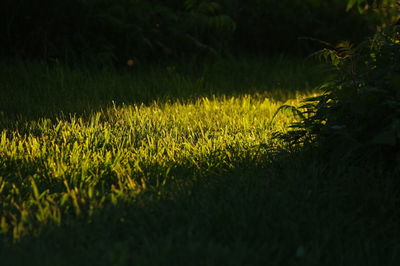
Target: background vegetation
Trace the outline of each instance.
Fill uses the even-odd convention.
[[[4,0],[0,5],[1,14],[2,56],[16,56],[27,59],[61,60],[69,63],[97,61],[96,62],[125,64],[128,59],[143,60],[189,56],[219,55],[232,53],[237,54],[270,55],[276,53],[284,53],[307,54],[322,47],[317,42],[306,39],[311,38],[334,43],[343,40],[347,40],[359,42],[374,31],[377,25],[389,16],[381,16],[391,12],[381,12],[372,16],[351,10],[346,12],[346,1],[292,0],[272,1],[204,0],[168,1],[150,0],[93,0],[89,1],[81,0],[66,1],[62,0]]]

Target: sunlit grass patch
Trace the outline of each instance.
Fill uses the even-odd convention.
[[[0,167],[2,204],[0,226],[3,234],[12,234],[12,238],[16,239],[37,229],[42,224],[53,223],[60,224],[64,216],[73,215],[89,215],[103,204],[116,203],[121,198],[135,195],[147,189],[162,191],[162,187],[177,182],[193,182],[197,177],[211,173],[226,171],[243,163],[265,163],[265,154],[278,145],[271,137],[273,131],[282,131],[294,119],[289,113],[280,115],[278,119],[271,121],[272,116],[282,103],[260,96],[245,95],[240,97],[226,97],[200,98],[191,102],[155,103],[148,105],[127,105],[115,106],[95,113],[87,118],[72,116],[68,119],[58,119],[54,121],[43,119],[27,123],[18,130],[3,130],[0,142]],[[299,105],[299,99],[291,99],[288,104]]]

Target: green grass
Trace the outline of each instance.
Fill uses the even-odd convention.
[[[202,65],[193,64],[132,69],[122,71],[110,70],[85,71],[63,67],[23,63],[1,68],[1,73],[5,97],[1,98],[0,177],[0,265],[397,265],[400,260],[399,210],[397,201],[398,173],[385,173],[384,169],[372,169],[327,163],[317,157],[313,151],[282,151],[285,145],[272,137],[274,132],[283,132],[294,118],[287,112],[282,112],[272,121],[273,114],[284,103],[299,105],[302,97],[313,92],[312,88],[325,74],[316,75],[314,63],[285,59],[268,61],[254,60],[220,61]]]

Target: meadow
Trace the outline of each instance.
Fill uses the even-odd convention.
[[[398,192],[398,173],[387,173],[382,169],[372,169],[326,161],[312,150],[292,147],[273,136],[284,131],[297,119],[290,111],[275,112],[284,104],[299,106],[304,98],[320,93],[316,87],[332,75],[327,68],[309,59],[277,57],[268,59],[222,59],[199,64],[194,61],[153,66],[135,65],[118,69],[107,67],[95,69],[66,67],[57,63],[20,62],[0,65],[0,75],[2,95],[0,99],[0,265],[397,265],[400,261],[400,231],[398,202],[394,200]]]

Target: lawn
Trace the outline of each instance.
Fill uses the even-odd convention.
[[[272,59],[224,59],[204,63],[184,62],[173,65],[137,66],[121,68],[72,68],[56,64],[18,63],[0,65],[1,94],[0,103],[0,250],[1,265],[398,265],[400,261],[400,229],[397,193],[398,174],[344,164],[335,165],[320,158],[313,150],[289,147],[273,135],[278,132],[285,132],[296,117],[286,110],[271,118],[282,104],[298,106],[305,97],[319,93],[314,87],[330,76],[326,68],[310,60],[279,57]]]

